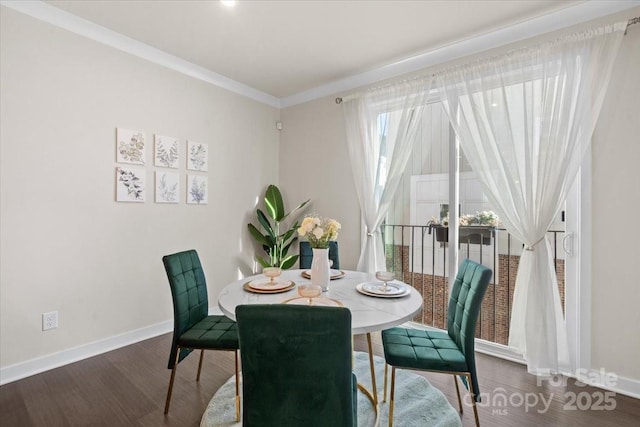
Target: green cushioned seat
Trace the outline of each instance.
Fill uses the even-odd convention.
[[[296,426],[307,427],[351,427],[357,425],[356,380],[352,370],[352,351],[351,314],[348,309],[339,307],[316,307],[278,304],[274,305],[241,305],[236,308],[242,365],[243,409],[243,426],[256,427]]]
[[[385,356],[387,363],[393,366],[401,366],[405,368],[422,369],[426,366],[433,370],[456,371],[469,371],[468,366],[464,355],[446,332],[415,330],[403,328],[394,328],[384,332],[386,348]]]
[[[168,413],[177,365],[195,349],[201,349],[200,358],[196,380],[200,379],[204,350],[229,350],[235,352],[236,364],[236,378],[238,373],[238,358],[237,351],[239,346],[236,322],[222,315],[208,315],[209,306],[205,275],[197,253],[195,249],[164,256],[163,261],[171,289],[174,312],[174,327],[172,343],[167,367],[172,370],[164,413]],[[236,415],[239,420],[239,389],[237,389],[236,398]]]
[[[178,339],[178,345],[189,348],[226,349],[234,349],[238,348],[237,324],[233,321],[225,316],[214,316],[208,316],[196,323],[189,329],[184,332]]]
[[[393,410],[393,393],[395,372],[397,368],[444,372],[453,374],[461,413],[462,407],[456,376],[460,375],[472,396],[473,407],[477,426],[479,422],[475,403],[481,399],[477,380],[474,345],[476,323],[484,295],[492,275],[491,270],[466,258],[461,264],[453,285],[448,307],[447,322],[447,331],[426,331],[396,327],[382,332],[382,339],[385,358],[388,365],[392,366],[392,374],[391,399],[388,425],[392,426]]]

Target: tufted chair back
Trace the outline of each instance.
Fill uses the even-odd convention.
[[[473,387],[479,397],[478,385],[476,380],[474,342],[476,324],[484,295],[492,275],[492,271],[484,266],[466,258],[460,266],[453,286],[448,308],[448,334],[464,354],[468,365],[472,369]]]
[[[332,307],[289,305],[284,304],[264,305],[239,305],[236,309],[243,381],[243,426],[259,426],[352,427],[357,425],[356,382],[352,373],[352,356],[351,311],[342,307]]]
[[[174,328],[172,349],[176,348],[178,338],[185,332],[208,315],[208,297],[205,276],[197,253],[194,249],[162,257],[163,262],[168,278],[171,289],[174,311]],[[184,359],[192,350],[188,348],[181,348],[178,362]],[[175,363],[176,354],[172,350],[168,366],[171,369]]]

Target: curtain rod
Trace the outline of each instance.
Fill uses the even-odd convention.
[[[637,24],[640,23],[640,17],[635,17],[628,20],[627,26],[625,30],[624,35],[627,35],[628,29],[631,25]],[[336,97],[335,99],[335,103],[339,105],[340,104],[343,102],[343,98],[341,97]]]

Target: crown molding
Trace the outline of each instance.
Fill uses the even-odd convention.
[[[280,109],[280,102],[278,98],[195,64],[101,26],[38,0],[21,1],[17,0],[1,0],[0,4],[19,12],[111,47],[149,61],[191,77],[211,84],[259,102]]]
[[[378,68],[331,82],[287,97],[278,98],[160,50],[64,11],[39,0],[0,0],[0,4],[53,25],[189,76],[276,108],[285,108],[328,96],[345,92],[381,81],[449,62],[463,57],[575,25],[632,8],[640,5],[640,0],[590,0],[535,18],[475,37],[454,43]]]
[[[331,95],[339,94],[384,80],[419,71],[423,69],[452,61],[460,58],[561,29],[626,10],[640,5],[640,0],[622,0],[600,1],[589,0],[557,11],[478,36],[457,42],[378,68],[331,82],[290,96],[281,98],[281,108],[293,106]]]

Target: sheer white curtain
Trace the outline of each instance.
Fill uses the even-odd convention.
[[[470,164],[479,177],[485,192],[507,230],[527,246],[521,257],[516,281],[509,339],[509,345],[524,354],[530,372],[540,374],[558,371],[568,360],[566,330],[547,231],[564,202],[589,144],[609,80],[611,68],[626,27],[626,22],[573,35],[534,47],[511,52],[503,56],[445,70],[437,76],[441,98]]]
[[[386,270],[383,244],[380,228],[406,165],[422,119],[423,107],[430,88],[432,79],[428,77],[399,83],[343,98],[343,108],[351,166],[362,217],[363,225],[361,251],[357,267],[359,271],[373,272]]]

